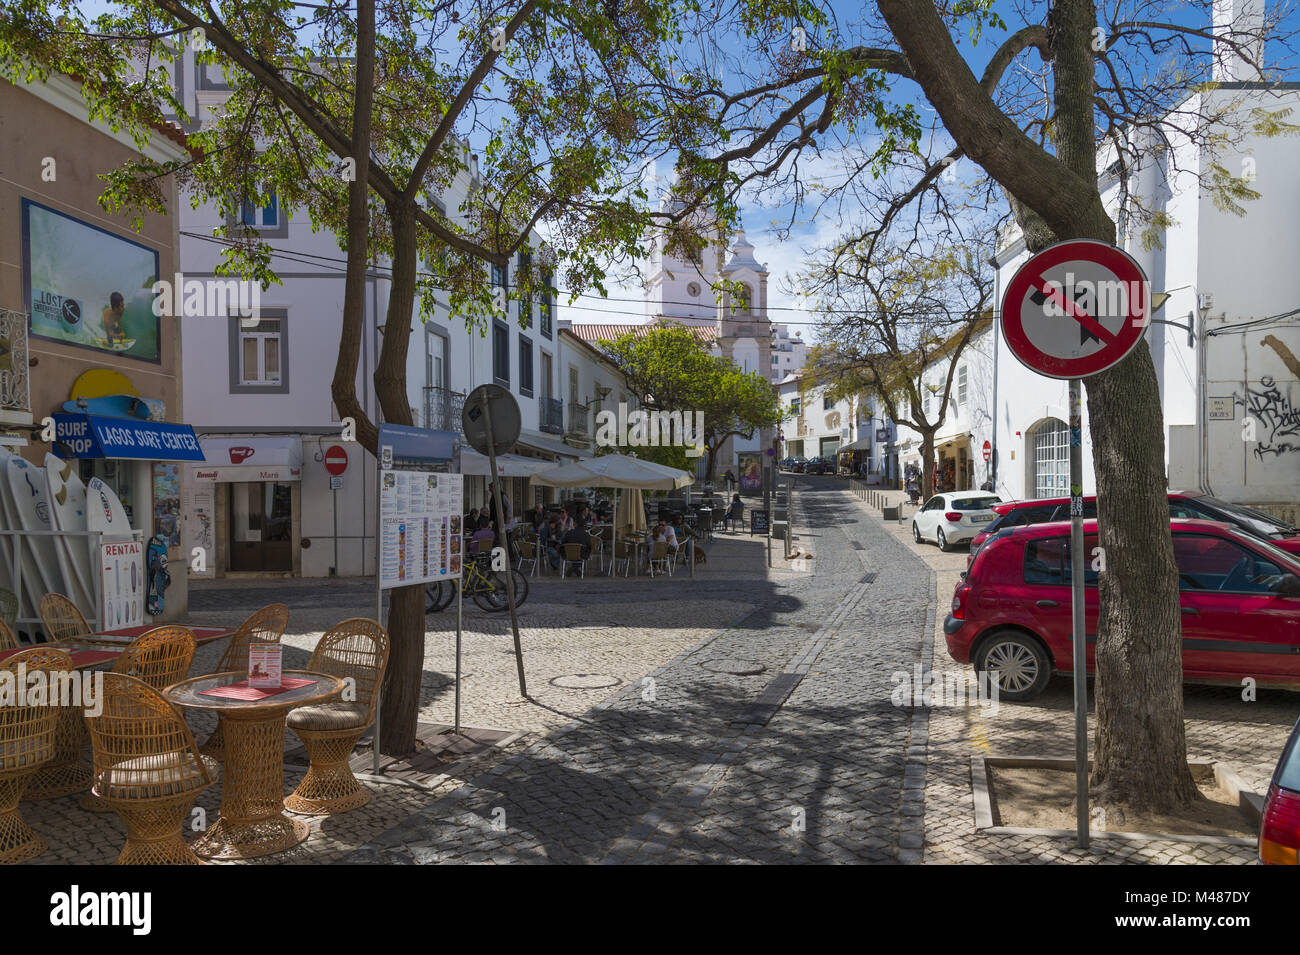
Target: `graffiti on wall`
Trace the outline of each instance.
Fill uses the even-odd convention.
[[[1254,454],[1258,459],[1263,460],[1268,456],[1279,457],[1284,454],[1300,452],[1300,410],[1278,386],[1272,376],[1262,376],[1258,388],[1248,387],[1245,397],[1234,393],[1234,400],[1243,406],[1246,416],[1257,421]]]

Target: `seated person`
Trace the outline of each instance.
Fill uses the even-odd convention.
[[[569,505],[565,505],[560,508],[559,518],[561,529],[566,533],[574,527],[574,520],[571,514]]]
[[[478,529],[473,535],[472,539],[475,543],[470,552],[476,551],[481,554],[490,552],[495,542],[495,534],[491,526],[490,518],[486,516],[480,516],[478,522]]]
[[[743,522],[743,517],[744,505],[738,493],[733,495],[733,499],[725,515],[724,522],[728,524],[732,522],[740,523]]]
[[[564,535],[558,515],[554,514],[543,525],[539,533],[539,548],[545,551],[549,563],[553,570],[559,570],[561,559],[560,544]]]
[[[668,545],[668,550],[670,554],[675,553],[679,545],[678,539],[674,528],[666,523],[663,519],[660,519],[653,528],[651,538],[653,542],[665,541]]]
[[[581,558],[585,559],[590,556],[592,545],[592,538],[585,527],[578,525],[566,532],[563,538],[563,545],[578,544],[581,548]],[[576,575],[576,570],[570,569],[568,576]]]
[[[669,545],[670,553],[674,553],[680,549],[684,549],[685,555],[688,559],[693,556],[693,531],[685,525],[683,514],[675,514],[668,530],[674,533],[677,541],[677,546]]]
[[[472,530],[478,528],[479,512],[477,508],[472,508],[465,517],[464,522],[465,527]]]
[[[594,516],[590,508],[586,505],[582,505],[576,522],[583,527],[589,529],[594,522]]]

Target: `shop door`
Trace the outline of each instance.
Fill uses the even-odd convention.
[[[243,482],[231,484],[229,530],[230,571],[257,572],[290,572],[292,568],[291,534],[292,524],[291,485],[267,482]]]

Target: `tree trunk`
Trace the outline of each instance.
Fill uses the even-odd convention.
[[[1143,340],[1122,363],[1086,381],[1098,505],[1099,544],[1106,568],[1099,574],[1099,612],[1094,689],[1097,732],[1094,749],[1093,802],[1117,808],[1168,811],[1201,798],[1187,765],[1183,701],[1180,602],[1169,520],[1162,414],[1158,384],[1147,342]],[[1090,41],[1097,21],[1093,0],[1055,0],[1049,20],[1049,40],[1054,56],[1058,156],[1079,176],[1096,176],[1093,94],[1095,63]],[[1076,236],[1114,243],[1114,223],[1092,226],[1082,219]]]
[[[1186,764],[1181,661],[1181,618],[1167,504],[1162,411],[1152,358],[1144,341],[1124,361],[1086,382],[1098,500],[1098,522],[1106,569],[1100,575],[1096,694],[1097,720],[1094,781],[1098,803],[1135,809],[1165,810],[1200,798]],[[1048,32],[1054,69],[1056,158],[1050,157],[997,108],[961,58],[947,26],[930,0],[878,0],[878,7],[904,51],[918,81],[958,145],[1012,195],[1018,219],[1026,208],[1041,217],[1047,229],[1024,228],[1032,240],[1085,238],[1115,243],[1114,228],[1097,191],[1093,98],[1095,62],[1091,46],[1097,16],[1092,0],[1054,0]]]
[[[341,417],[355,419],[359,443],[373,454],[377,454],[377,432],[356,396],[356,379],[365,319],[365,297],[369,259],[368,241],[369,221],[369,171],[374,69],[374,0],[359,0],[357,24],[358,30],[355,97],[353,113],[352,156],[356,164],[354,180],[349,184],[348,234],[347,258],[339,351],[331,387],[332,396]]]
[[[1145,340],[1121,364],[1086,381],[1097,486],[1099,542],[1106,565],[1099,578],[1099,611],[1095,685],[1096,727],[1093,785],[1096,804],[1160,811],[1187,805],[1201,798],[1187,766],[1181,652],[1181,617],[1177,573],[1171,541],[1164,461],[1164,435],[1154,366]]]
[[[922,432],[922,464],[921,497],[923,502],[929,499],[935,492],[935,461],[934,430]]]
[[[425,637],[424,588],[418,585],[392,589],[387,623],[390,640],[387,687],[382,704],[380,746],[383,753],[400,757],[414,751],[423,670]],[[393,233],[392,281],[380,355],[374,378],[375,388],[385,420],[395,424],[413,424],[406,388],[406,359],[410,336],[418,264],[417,223],[413,208],[390,205],[389,212]]]

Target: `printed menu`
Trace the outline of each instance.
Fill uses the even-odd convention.
[[[380,585],[385,588],[430,582],[459,571],[459,527],[463,488],[463,475],[414,470],[381,470],[380,503]]]

